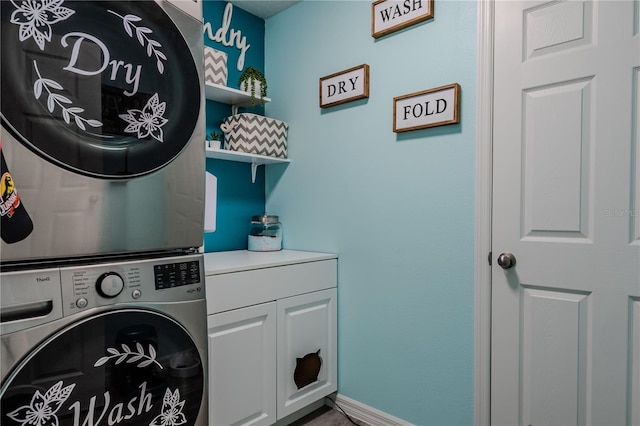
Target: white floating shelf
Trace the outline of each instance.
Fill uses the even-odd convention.
[[[216,84],[205,83],[205,93],[206,99],[215,101],[231,105],[245,107],[252,107],[251,95],[249,93],[233,88]],[[257,96],[255,100],[256,105],[260,105],[261,100]],[[266,97],[263,99],[265,103],[271,101],[271,99]]]
[[[263,164],[271,164],[288,163],[291,161],[286,158],[279,158],[255,154],[233,151],[222,149],[214,149],[206,148],[206,157],[209,158],[219,159],[239,162]]]
[[[214,149],[206,148],[206,157],[208,158],[247,163],[251,163],[252,182],[255,182],[257,167],[261,165],[276,164],[285,164],[290,163],[290,160],[286,158],[278,158],[255,154],[233,151],[222,149]]]

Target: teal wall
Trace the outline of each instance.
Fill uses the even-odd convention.
[[[255,183],[251,183],[251,169],[250,164],[207,159],[206,170],[216,176],[218,184],[217,199],[216,232],[204,234],[205,252],[247,249],[247,237],[251,216],[264,213],[265,200],[264,167],[259,167]],[[211,40],[221,28],[225,28],[224,15],[227,2],[204,0],[203,5],[204,22],[210,24],[211,33],[205,28],[204,40],[205,45],[228,53],[228,87],[239,88],[237,83],[241,72],[237,66],[241,50],[236,47],[243,37],[250,47],[246,50],[243,69],[250,65],[264,71],[265,45],[265,21],[236,7],[232,8],[231,19],[226,31],[222,30],[224,42]],[[217,102],[206,101],[206,124],[207,134],[213,131],[221,133],[220,125],[225,118],[231,115],[231,106]],[[251,109],[241,109],[241,112],[251,112],[264,114],[263,108],[259,106]],[[238,37],[233,35],[239,32]]]
[[[304,1],[266,20],[265,63],[271,101],[266,107],[266,115],[289,122],[289,167],[266,169],[266,204],[268,212],[279,215],[284,227],[284,248],[333,252],[339,254],[339,362],[339,393],[416,425],[473,425],[474,353],[474,207],[476,2],[435,0],[435,18],[379,39],[371,38],[371,1]],[[397,134],[392,132],[393,97],[457,82],[461,88],[461,124]],[[318,107],[318,78],[365,63],[370,66],[370,98],[327,109]]]

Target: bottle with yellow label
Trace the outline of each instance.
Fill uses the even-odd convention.
[[[33,228],[33,224],[18,194],[12,177],[8,169],[2,150],[2,145],[0,140],[0,232],[2,240],[6,243],[11,244],[22,240],[31,234]]]

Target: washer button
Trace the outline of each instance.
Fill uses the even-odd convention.
[[[86,298],[78,298],[76,302],[76,306],[81,309],[86,307],[88,304],[88,302]]]
[[[141,297],[142,293],[139,289],[135,289],[134,291],[133,289],[132,295],[133,299],[139,299]]]

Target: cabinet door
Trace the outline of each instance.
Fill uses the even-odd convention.
[[[276,399],[274,393],[276,378],[276,349],[275,345],[276,335],[276,301],[208,316],[209,384],[209,424],[214,426],[265,425],[273,424],[276,419]]]
[[[277,384],[278,405],[277,414],[280,419],[312,403],[337,390],[337,312],[336,307],[337,293],[336,288],[324,290],[278,300],[277,341],[278,373]],[[299,382],[310,374],[314,377],[315,360],[313,354],[320,355],[321,363],[317,378],[308,384],[298,387],[295,376]],[[295,368],[300,365],[298,375]],[[306,354],[308,361],[303,361]]]

